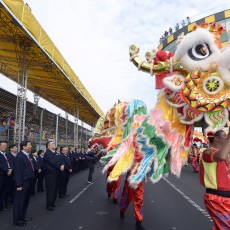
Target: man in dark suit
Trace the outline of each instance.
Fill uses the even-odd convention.
[[[83,170],[87,168],[88,167],[87,158],[86,157],[87,153],[85,148],[82,148],[82,152],[81,150],[82,156],[82,168]]]
[[[73,146],[74,147],[70,147],[70,149],[68,155],[71,162],[71,168],[74,169],[75,167],[76,162],[75,147]],[[74,170],[71,172],[71,176],[72,175],[75,173]]]
[[[60,172],[64,172],[64,164],[62,161],[60,154],[56,153],[55,150],[56,146],[54,142],[50,141],[46,143],[46,145],[47,149],[44,155],[43,161],[44,159],[45,176],[46,196],[46,206],[47,210],[52,211],[54,211],[55,203],[57,196],[59,184],[60,176]]]
[[[80,150],[78,147],[75,154],[76,163],[76,167],[75,170],[77,174],[80,170]]]
[[[44,162],[43,158],[44,156],[44,152],[43,150],[39,150],[38,153],[38,159],[41,170],[41,171],[38,175],[38,181],[37,192],[41,192],[45,191],[43,185],[45,175],[44,168]]]
[[[93,184],[92,177],[94,170],[94,164],[96,152],[96,151],[93,147],[89,150],[88,151],[86,155],[86,157],[88,161],[89,172],[88,177],[87,183],[92,184],[92,182]]]
[[[15,159],[14,170],[14,179],[16,188],[14,201],[13,208],[13,223],[16,225],[21,226],[25,226],[27,221],[33,219],[26,217],[26,215],[27,210],[29,203],[30,197],[31,185],[33,181],[34,175],[34,169],[31,161],[29,157],[29,153],[31,150],[32,146],[30,141],[22,141],[20,144],[20,151],[17,155]]]
[[[80,154],[80,160],[81,158],[80,163],[80,170],[84,170],[85,169],[85,165],[86,157],[85,150],[86,149],[82,148]]]
[[[72,171],[72,166],[71,161],[69,157],[68,151],[68,147],[61,147],[60,150],[61,155],[62,159],[63,163],[64,161],[64,166],[65,170],[61,172],[59,188],[59,198],[64,198],[70,195],[67,194],[67,189],[70,175]]]
[[[11,169],[10,163],[6,155],[7,146],[7,142],[3,141],[0,141],[0,211],[7,210],[6,208],[5,199],[7,191],[7,189],[8,177],[11,176],[12,172],[12,167]]]
[[[8,177],[7,192],[6,201],[7,205],[12,206],[13,206],[14,196],[15,192],[15,188],[14,175],[14,166],[16,157],[18,150],[17,146],[14,144],[13,144],[9,146],[9,151],[6,155],[10,163],[10,165],[13,171],[11,175]]]
[[[35,190],[38,179],[38,176],[41,171],[41,168],[39,163],[38,158],[37,150],[32,150],[31,153],[30,158],[32,162],[34,169],[34,177],[31,189],[31,196],[35,195]]]

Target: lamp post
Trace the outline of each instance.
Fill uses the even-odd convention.
[[[57,147],[58,144],[58,130],[59,120],[60,114],[57,114],[56,117],[56,128],[55,141]]]
[[[66,119],[66,145],[68,145],[68,114],[66,111],[65,115]]]
[[[40,128],[39,143],[39,151],[41,149],[41,145],[43,130],[43,115],[45,108],[43,108],[41,112],[40,119]]]

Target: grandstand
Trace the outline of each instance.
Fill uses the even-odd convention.
[[[19,144],[23,139],[28,139],[37,144],[41,147],[46,140],[55,140],[58,145],[75,145],[86,146],[88,137],[91,135],[91,131],[84,129],[78,125],[79,121],[83,122],[92,127],[95,125],[99,117],[104,115],[100,108],[74,72],[48,35],[33,15],[28,5],[22,0],[13,1],[5,0],[0,0],[0,73],[18,84],[16,96],[2,89],[1,90],[0,118],[1,122],[0,127],[0,138]],[[59,108],[74,117],[75,123],[69,121],[67,117],[65,118],[47,111],[37,105],[27,101],[27,89],[31,91],[36,95],[43,98]]]
[[[26,114],[25,139],[30,140],[37,145],[37,148],[45,149],[45,143],[49,140],[55,140],[56,130],[57,114],[52,113],[45,109],[40,107],[33,103],[27,101],[26,109]],[[16,106],[17,96],[1,88],[0,89],[0,140],[4,140],[10,143],[14,142],[14,133]],[[58,142],[58,146],[67,145],[69,146],[74,145],[74,123],[70,121],[67,122],[67,118],[59,117],[58,128],[58,136],[57,138]],[[88,140],[91,136],[91,131],[86,129],[79,126],[78,138],[77,145],[80,147],[87,147]],[[46,119],[42,119],[42,125],[41,122],[41,114]],[[67,132],[67,139],[66,136],[66,130]]]

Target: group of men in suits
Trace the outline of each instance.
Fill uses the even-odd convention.
[[[27,209],[30,201],[30,196],[35,194],[37,184],[37,192],[42,192],[46,190],[46,209],[50,211],[54,211],[56,206],[55,202],[59,194],[60,198],[68,197],[67,190],[69,179],[71,174],[76,173],[88,167],[85,149],[75,151],[75,147],[69,148],[65,146],[60,148],[60,152],[55,151],[56,147],[54,142],[50,141],[46,143],[46,151],[41,150],[37,151],[32,149],[32,145],[30,141],[22,141],[20,144],[20,149],[19,153],[16,145],[7,146],[7,142],[3,141],[0,141],[0,211],[7,210],[7,207],[13,206],[13,223],[18,226],[26,226],[28,221],[32,219],[26,216]],[[45,190],[43,186],[44,178],[45,180]]]
[[[79,148],[71,147],[69,152],[69,156],[71,161],[73,172],[72,170],[72,174],[77,173],[80,171],[85,169],[88,168],[87,153],[86,149],[84,148]]]
[[[13,174],[14,176],[13,166],[14,160],[18,151],[17,146],[12,144],[9,148],[9,152],[6,153],[7,149],[7,143],[3,141],[0,141],[0,211],[6,210],[6,208],[13,205],[14,195],[14,185]]]
[[[20,226],[25,226],[27,221],[32,219],[26,216],[26,214],[34,182],[36,170],[36,165],[32,163],[34,160],[32,155],[30,155],[32,147],[31,141],[22,141],[20,144],[20,151],[18,152],[17,146],[13,145],[9,146],[9,151],[7,154],[7,142],[3,141],[0,141],[0,211],[7,210],[8,206],[13,206],[13,224]]]
[[[60,198],[64,198],[68,196],[67,192],[67,188],[69,180],[70,175],[72,171],[72,169],[71,160],[70,160],[68,147],[61,147],[60,149],[60,153],[59,153],[55,151],[56,147],[55,143],[51,141],[49,141],[46,145],[47,150],[46,151],[43,158],[44,162],[45,174],[46,199],[46,209],[50,211],[54,211],[54,209],[56,206],[55,202],[57,198],[58,192],[59,190],[59,196]]]

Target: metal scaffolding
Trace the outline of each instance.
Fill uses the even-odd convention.
[[[26,37],[21,37],[19,38],[18,43],[14,43],[19,67],[18,79],[17,98],[16,108],[15,129],[14,142],[18,144],[18,148],[19,147],[20,142],[24,140],[25,138],[25,117],[26,111],[27,89],[28,71],[28,67],[30,56],[29,58],[28,52],[29,52],[31,48],[31,44],[30,40]]]

